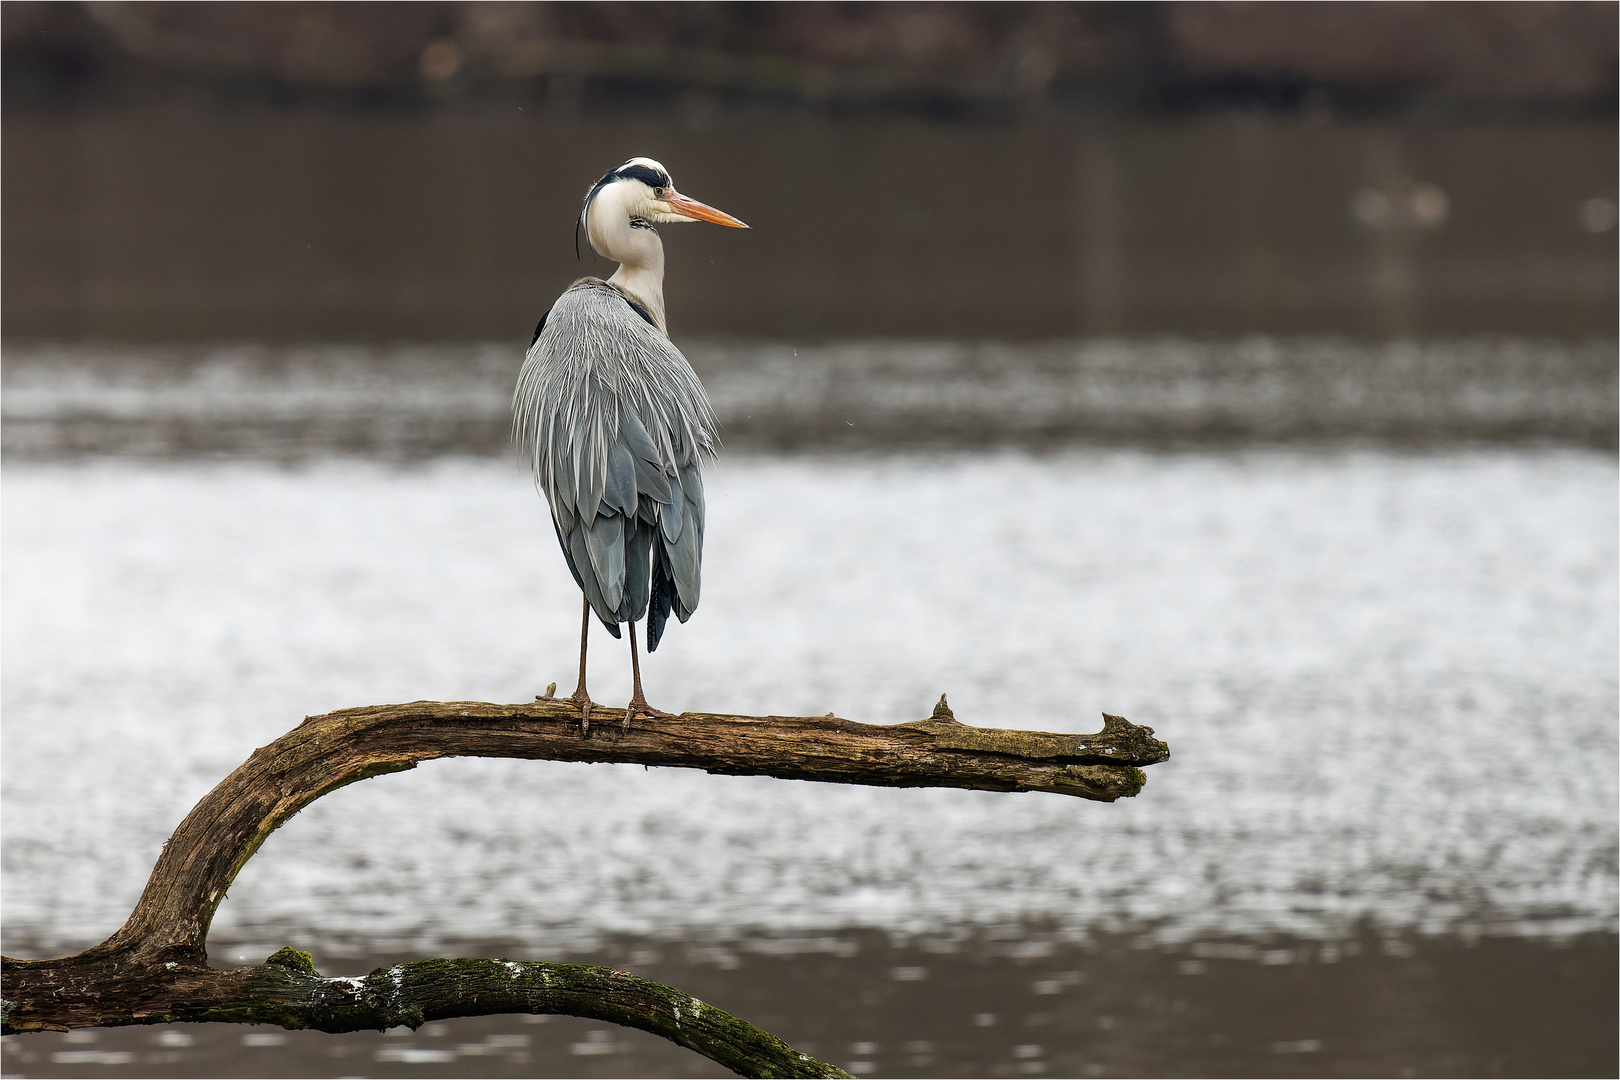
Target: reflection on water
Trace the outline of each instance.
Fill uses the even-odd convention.
[[[751,223],[748,234],[700,227],[667,230],[670,324],[674,332],[810,338],[895,334],[1039,339],[1085,333],[1348,333],[1382,336],[1499,332],[1538,335],[1612,334],[1616,316],[1613,120],[1451,123],[1429,119],[1328,123],[1324,117],[1212,114],[1167,123],[1037,112],[1017,124],[942,124],[899,118],[736,112],[602,114],[564,125],[516,104],[467,112],[147,109],[4,114],[3,278],[7,337],[137,340],[516,340],[574,277],[610,268],[599,259],[574,260],[573,225],[581,195],[605,168],[641,153],[669,165],[680,188]]]
[[[1331,941],[1361,919],[1414,930],[1557,935],[1612,928],[1615,915],[1616,501],[1614,460],[1587,450],[1154,454],[1126,450],[788,459],[729,457],[713,472],[704,607],[649,660],[648,693],[663,708],[841,715],[881,723],[919,718],[943,690],[965,722],[1086,732],[1104,709],[1156,727],[1175,751],[1138,798],[1104,806],[1044,795],[882,790],[613,766],[470,760],[440,762],[335,792],[281,828],[244,871],[218,916],[225,937],[429,945],[449,939],[514,939],[549,953],[619,934],[799,933],[855,925],[908,933],[1037,919],[1069,935],[1136,926],[1167,942],[1274,931]],[[126,916],[167,833],[209,786],[302,716],[344,706],[421,698],[525,700],[571,671],[578,599],[527,477],[505,460],[446,459],[429,465],[98,462],[7,466],[5,481],[5,856],[8,948],[65,949],[104,938]],[[600,701],[628,696],[620,644],[597,635],[592,684]]]

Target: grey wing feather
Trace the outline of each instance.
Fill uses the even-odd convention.
[[[638,488],[635,464],[631,452],[622,441],[615,441],[609,448],[609,458],[602,504],[628,518],[635,517],[638,503]]]
[[[661,463],[655,444],[640,420],[632,411],[624,415],[621,429],[625,445],[633,457],[636,483],[639,491],[658,503],[669,502],[670,482]]]
[[[686,500],[694,505],[697,518],[701,524],[704,514],[705,498],[700,464],[695,458],[683,464],[680,470],[680,480]]]
[[[647,612],[650,595],[650,580],[647,571],[655,527],[647,523],[632,518],[627,531],[624,554],[626,566],[642,569],[627,575],[622,610],[634,613],[631,618],[640,618]]]
[[[592,570],[584,528],[577,526],[566,534],[559,527],[558,536],[569,568],[593,610],[599,616],[608,609],[597,583],[597,578]],[[614,637],[619,637],[617,622],[603,619],[604,624]]]
[[[624,592],[626,565],[624,518],[616,513],[594,518],[584,532],[589,561],[606,609],[612,612],[619,612]]]
[[[696,374],[668,340],[633,310],[621,292],[595,279],[583,279],[563,294],[545,320],[526,357],[514,397],[514,436],[528,455],[537,485],[547,497],[566,561],[595,613],[617,636],[617,623],[649,616],[648,649],[654,648],[671,609],[684,622],[698,605],[704,511],[700,459],[718,449],[717,423]]]
[[[661,531],[665,542],[672,544],[677,541],[683,528],[685,504],[684,490],[679,483],[670,484],[670,498],[667,505],[661,508]]]
[[[678,571],[684,566],[688,575],[685,579],[677,572],[676,578],[681,604],[677,614],[684,623],[695,610],[700,596],[700,576],[704,531],[705,508],[704,491],[699,463],[695,459],[680,469],[680,481],[686,505],[685,510],[686,525],[676,546],[679,554],[670,561]]]

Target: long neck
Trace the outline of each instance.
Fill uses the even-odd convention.
[[[633,267],[627,263],[622,263],[620,267],[608,280],[640,303],[651,314],[658,329],[668,336],[662,285],[663,281],[663,263],[661,252],[655,265],[644,267]]]
[[[588,221],[591,244],[597,252],[620,263],[619,268],[608,281],[627,293],[651,313],[657,328],[668,336],[663,290],[664,254],[660,237],[651,229],[630,226],[630,208],[615,184],[603,190],[591,206]]]

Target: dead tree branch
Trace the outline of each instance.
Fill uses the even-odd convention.
[[[942,699],[929,719],[892,726],[865,725],[836,717],[756,717],[698,713],[581,728],[576,706],[546,699],[523,705],[427,702],[348,709],[312,718],[256,753],[199,802],[166,844],[133,914],[111,939],[72,957],[31,961],[4,959],[3,1032],[205,1020],[271,1024],[333,1032],[410,1025],[445,1017],[521,1012],[579,1015],[651,1031],[705,1055],[747,1076],[843,1076],[736,1018],[667,987],[607,969],[478,959],[432,960],[380,969],[361,979],[322,978],[307,955],[286,948],[257,967],[222,971],[207,966],[206,936],[218,903],[243,865],[276,828],[317,797],[351,783],[443,757],[480,756],[701,768],[713,773],[885,786],[939,786],[1004,791],[1046,791],[1104,801],[1137,794],[1145,781],[1139,767],[1168,759],[1168,748],[1147,729],[1107,714],[1102,732],[1081,736],[970,727],[956,722]]]
[[[335,1033],[400,1026],[418,1027],[431,1020],[505,1013],[557,1014],[584,1017],[645,1030],[698,1052],[746,1077],[843,1077],[849,1074],[797,1051],[773,1035],[675,989],[627,973],[599,967],[475,958],[425,960],[377,969],[360,978],[320,977],[309,955],[285,947],[262,964],[230,971],[177,965],[120,965],[105,958],[92,965],[39,960],[38,967],[13,974],[33,996],[49,993],[67,1000],[67,1010],[56,1005],[48,1019],[36,1007],[22,1023],[12,1024],[28,1003],[7,1001],[8,1031],[85,1026],[83,1018],[100,1024],[194,1022],[260,1023]]]

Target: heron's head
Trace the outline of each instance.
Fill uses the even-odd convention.
[[[719,210],[681,194],[675,188],[668,172],[662,164],[650,158],[636,157],[609,171],[586,194],[580,218],[593,247],[605,254],[602,243],[607,231],[626,226],[651,229],[655,225],[699,220],[736,228],[749,228],[745,223]]]

